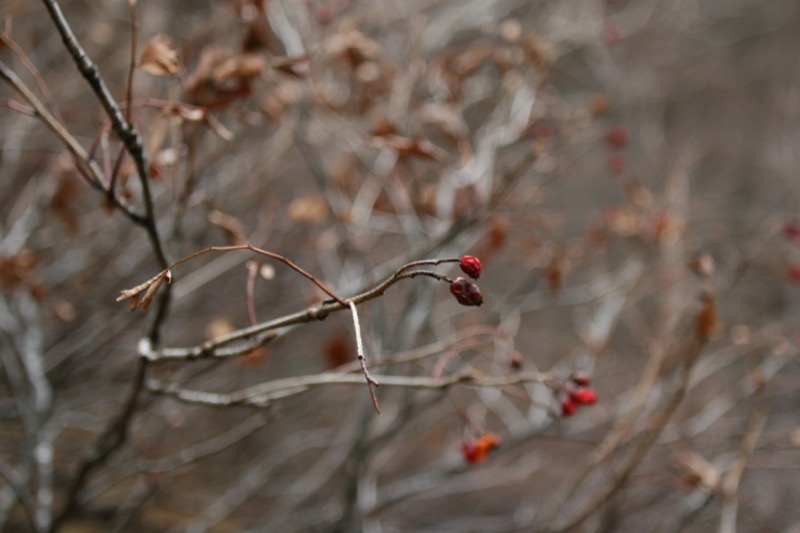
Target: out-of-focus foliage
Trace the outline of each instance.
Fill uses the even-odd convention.
[[[800,451],[798,340],[800,333],[800,192],[797,185],[800,70],[793,67],[800,40],[800,8],[796,1],[462,0],[245,0],[135,3],[137,44],[131,102],[125,98],[131,62],[131,7],[127,1],[61,1],[62,10],[117,101],[142,134],[158,228],[170,261],[212,246],[252,244],[289,258],[346,298],[377,284],[409,260],[470,255],[480,258],[481,307],[460,307],[445,285],[425,277],[401,282],[359,307],[364,346],[373,373],[392,377],[376,390],[382,411],[376,415],[365,383],[285,387],[263,407],[203,405],[206,400],[352,365],[357,352],[352,320],[347,311],[276,334],[238,357],[151,362],[142,394],[131,403],[143,342],[155,320],[161,327],[153,350],[190,347],[320,303],[328,296],[282,263],[241,251],[202,255],[168,273],[157,262],[147,235],[99,191],[24,99],[6,82],[0,90],[0,521],[11,531],[33,527],[80,531],[501,531],[594,530],[757,531],[796,529],[797,461]],[[0,60],[40,97],[97,164],[119,200],[142,212],[143,189],[98,100],[74,65],[41,2],[0,0],[5,23]],[[136,297],[140,306],[171,280],[172,300],[165,313],[130,311],[114,298],[150,278]],[[123,436],[107,458],[92,458],[103,434]],[[108,432],[128,407],[125,433]],[[459,269],[445,262],[434,270],[455,279]],[[82,465],[91,472],[76,486]]]

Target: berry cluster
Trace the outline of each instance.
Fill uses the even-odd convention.
[[[570,416],[574,414],[579,406],[586,405],[591,405],[597,402],[597,395],[595,391],[588,386],[591,384],[591,379],[588,375],[581,373],[575,373],[570,378],[575,387],[570,388],[566,391],[567,395],[561,402],[561,412],[563,416]]]
[[[466,462],[472,464],[483,462],[487,459],[489,453],[500,445],[502,441],[500,437],[490,432],[484,432],[478,439],[462,442],[461,447],[462,453]]]
[[[483,297],[478,285],[469,281],[462,277],[458,277],[450,283],[450,291],[455,297],[460,304],[467,306],[480,306],[483,302]],[[473,256],[466,255],[460,258],[460,269],[468,276],[474,279],[478,279],[482,270],[482,265],[479,259]]]

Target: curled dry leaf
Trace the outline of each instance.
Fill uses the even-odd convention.
[[[233,55],[229,50],[213,47],[206,47],[201,53],[197,66],[184,82],[184,89],[187,100],[194,105],[213,108],[225,107],[234,101],[251,94],[253,82],[263,74],[267,67],[266,59],[254,54]]]
[[[141,69],[151,74],[158,76],[177,75],[180,71],[180,64],[178,56],[175,50],[170,46],[169,39],[163,35],[156,35],[150,40],[142,54],[139,61],[139,65]]]
[[[120,295],[115,301],[120,302],[126,300],[130,300],[130,312],[139,309],[143,311],[148,308],[158,290],[166,279],[167,284],[172,283],[172,274],[170,269],[166,269],[148,280],[133,288],[120,291]]]

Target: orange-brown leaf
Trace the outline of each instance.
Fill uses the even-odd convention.
[[[150,41],[145,48],[140,58],[139,65],[141,69],[151,74],[158,76],[177,75],[180,71],[180,63],[177,52],[170,46],[169,39],[163,35],[156,35]]]

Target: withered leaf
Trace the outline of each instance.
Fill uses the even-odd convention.
[[[118,302],[130,299],[130,312],[139,309],[144,311],[151,303],[155,294],[162,285],[165,279],[169,285],[172,280],[172,276],[170,268],[160,272],[151,278],[131,289],[122,290],[116,300]]]
[[[170,46],[169,39],[163,35],[156,35],[150,40],[142,54],[139,61],[139,65],[141,69],[151,74],[158,76],[177,75],[180,71],[180,62],[176,51]]]

